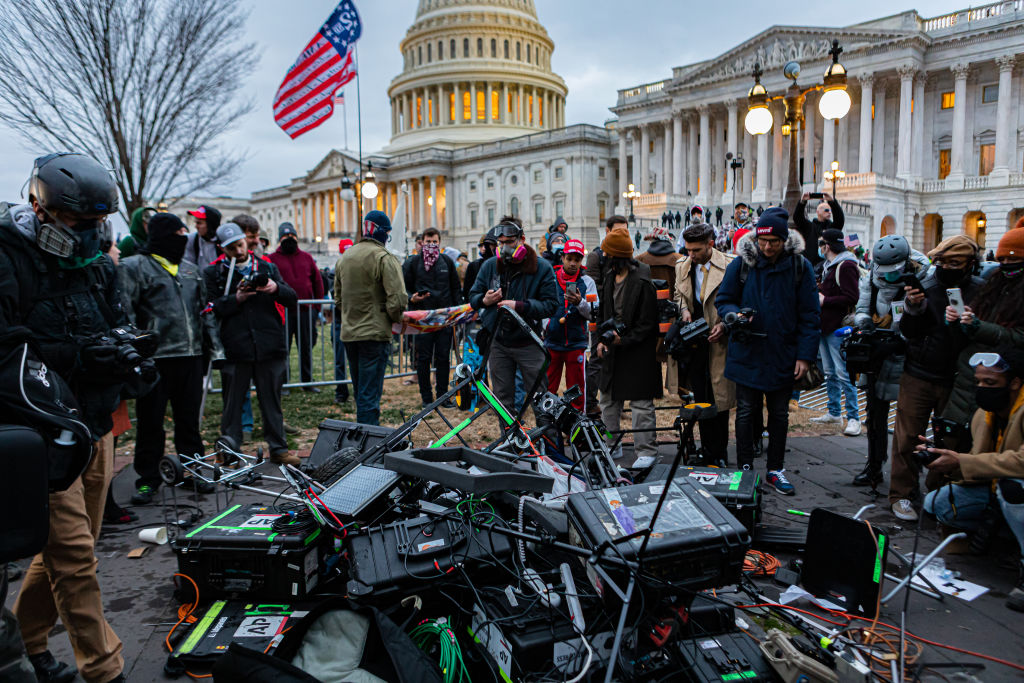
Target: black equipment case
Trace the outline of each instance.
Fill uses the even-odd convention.
[[[683,671],[687,672],[688,679],[694,683],[748,683],[769,682],[778,680],[771,666],[765,659],[757,642],[750,639],[746,634],[737,632],[712,636],[705,636],[679,641],[677,645],[679,655],[683,663]]]
[[[271,507],[256,504],[247,506],[235,505],[187,534],[174,539],[172,546],[178,557],[179,572],[195,580],[203,597],[224,597],[236,594],[269,599],[292,600],[305,597],[318,585],[323,556],[333,550],[333,537],[319,528],[293,533],[273,531],[273,522],[284,514]]]
[[[669,486],[667,497],[657,519],[643,558],[644,571],[692,590],[728,585],[739,581],[744,558],[750,543],[750,535],[746,528],[703,487],[687,477],[677,477]],[[643,540],[642,535],[623,542],[616,541],[636,532],[647,530],[665,482],[648,483],[595,490],[570,495],[567,499],[570,543],[588,549],[596,549],[603,544],[613,543],[625,560],[635,561]],[[588,567],[588,573],[596,589],[604,595],[604,588]],[[607,550],[604,556],[613,556],[615,551]]]
[[[760,517],[761,506],[759,473],[735,469],[684,466],[679,468],[677,478],[686,477],[700,484],[742,523],[752,535]]]
[[[354,447],[361,453],[370,450],[396,431],[394,428],[361,424],[332,419],[323,419],[319,425],[319,431],[305,466],[309,468],[319,467],[332,455],[345,448]]]

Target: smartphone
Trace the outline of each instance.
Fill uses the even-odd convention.
[[[923,293],[925,289],[915,273],[904,273],[900,280],[905,286],[909,286],[913,289],[915,289]]]
[[[812,199],[823,199],[823,193],[818,192],[814,192],[809,194],[809,198]]]
[[[428,290],[421,290],[416,293],[419,295],[424,296],[428,296],[431,292]]]
[[[958,316],[962,316],[964,314],[965,310],[964,302],[960,288],[951,288],[946,290],[947,296],[949,301],[949,305],[956,309]]]
[[[578,294],[578,287],[577,283],[573,282],[569,282],[566,286],[566,290],[567,294],[570,293],[575,295]]]

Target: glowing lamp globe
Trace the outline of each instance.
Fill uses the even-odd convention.
[[[773,122],[772,114],[767,107],[762,106],[749,109],[744,120],[744,125],[747,132],[751,135],[759,135],[768,133],[771,129]]]
[[[823,118],[828,119],[841,119],[849,112],[852,103],[850,96],[845,88],[836,88],[825,91],[820,98],[818,107],[819,111]]]

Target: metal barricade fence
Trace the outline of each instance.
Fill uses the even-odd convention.
[[[283,388],[294,388],[351,385],[351,381],[347,358],[345,360],[346,379],[342,380],[335,379],[335,332],[340,330],[340,321],[334,314],[334,301],[330,299],[299,299],[299,319],[294,332],[294,343],[292,343],[292,320],[296,310],[285,310],[284,334],[288,352],[288,362],[286,366],[286,381]],[[401,335],[393,334],[385,379],[403,378],[417,375],[413,341],[416,335]],[[309,356],[310,375],[308,379],[302,377],[302,364],[300,354],[304,341],[313,337]],[[219,373],[214,372],[210,380],[210,393],[221,393]],[[457,336],[451,351],[451,367],[455,368]]]

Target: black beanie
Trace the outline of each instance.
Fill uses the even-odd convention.
[[[767,236],[772,236],[777,237],[784,241],[788,239],[789,234],[788,223],[789,216],[787,211],[781,207],[769,207],[758,219],[755,228],[756,237]]]
[[[187,236],[177,234],[185,225],[178,216],[170,213],[157,213],[150,220],[148,226],[148,238],[145,249],[149,253],[159,255],[174,263],[180,262],[187,242]]]
[[[826,242],[829,248],[832,252],[837,254],[846,251],[844,236],[842,231],[834,228],[829,228],[821,232],[821,237],[822,241]]]

